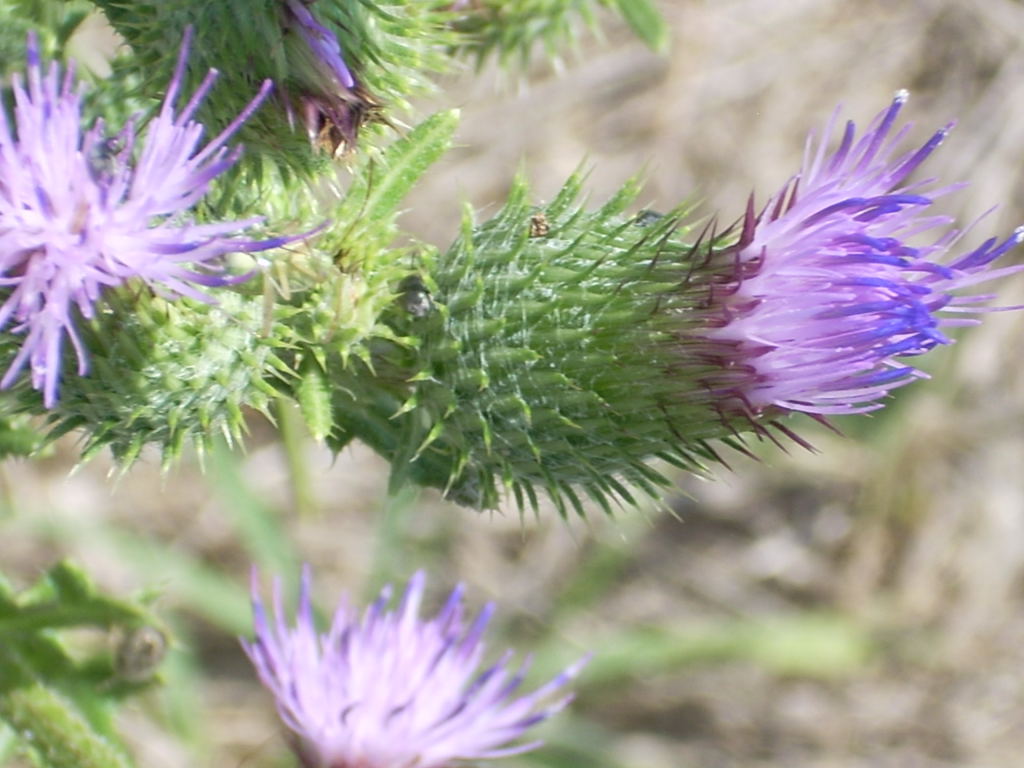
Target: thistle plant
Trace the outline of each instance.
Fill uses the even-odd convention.
[[[6,237],[16,243],[5,268],[11,291],[3,307],[9,361],[3,385],[14,388],[19,411],[45,414],[54,435],[81,429],[88,454],[107,446],[127,463],[147,444],[157,444],[170,464],[189,443],[202,450],[216,434],[242,439],[246,407],[270,414],[277,401],[297,401],[313,434],[336,450],[357,438],[391,461],[394,481],[432,485],[463,505],[492,509],[507,495],[522,509],[549,495],[563,514],[584,512],[586,498],[606,509],[660,493],[670,480],[650,459],[701,473],[749,435],[803,441],[785,421],[793,411],[822,416],[875,409],[890,391],[922,375],[903,360],[949,341],[939,327],[972,322],[985,299],[963,291],[1018,268],[990,268],[1021,236],[958,252],[960,235],[948,220],[926,213],[931,202],[952,188],[909,179],[945,137],[945,129],[905,156],[896,122],[906,96],[900,94],[859,139],[851,122],[832,150],[830,125],[794,179],[760,208],[754,201],[733,227],[709,223],[681,206],[660,215],[635,211],[636,181],[598,208],[585,203],[578,173],[548,205],[535,205],[523,178],[514,184],[504,209],[485,223],[466,210],[460,237],[445,250],[424,242],[400,246],[395,217],[405,192],[449,144],[458,116],[440,113],[390,141],[405,103],[447,59],[441,49],[503,55],[501,30],[521,33],[517,3],[356,4],[289,1],[258,3],[237,32],[224,39],[226,4],[99,3],[132,52],[116,62],[113,85],[144,110],[115,131],[100,119],[81,133],[83,103],[70,68],[62,78],[55,63],[44,77],[34,43],[29,53],[29,91],[14,78],[13,129],[7,133]],[[74,177],[64,188],[43,155],[52,135]],[[354,169],[348,188],[338,188],[332,162]],[[546,15],[557,22],[590,8],[585,2]],[[65,337],[77,356],[76,376],[62,362]],[[147,121],[142,96],[150,88],[160,102]],[[235,63],[255,49],[270,52],[243,70]],[[196,85],[186,106],[175,107],[188,82]],[[217,132],[204,146],[200,119]],[[253,141],[246,149],[227,147],[234,137]],[[176,63],[163,81],[171,51]],[[41,403],[25,386],[43,390]]]
[[[581,170],[548,203],[535,200],[525,177],[516,178],[501,209],[488,218],[466,206],[453,244],[420,242],[398,226],[406,194],[452,144],[459,113],[419,114],[413,107],[457,61],[520,68],[538,53],[554,58],[611,10],[654,49],[665,48],[665,29],[649,0],[72,0],[7,3],[0,11],[5,91],[0,120],[0,445],[5,454],[36,455],[65,433],[77,436],[83,459],[107,448],[125,468],[149,445],[171,466],[187,449],[202,453],[222,439],[242,442],[251,419],[298,409],[313,437],[335,451],[360,440],[391,462],[393,486],[420,484],[472,509],[537,508],[547,496],[563,516],[661,498],[675,470],[704,474],[752,438],[806,443],[788,417],[802,413],[818,419],[879,409],[893,391],[925,376],[907,361],[951,340],[946,327],[976,323],[993,299],[977,287],[1024,269],[1004,260],[1024,231],[978,243],[929,206],[960,185],[916,178],[949,129],[907,150],[903,92],[859,134],[851,121],[834,136],[838,115],[810,145],[803,165],[775,195],[719,217],[671,201],[661,214],[638,205],[643,186],[634,178],[608,201],[590,203]],[[568,701],[555,697],[579,667],[522,696],[507,656],[480,672],[488,609],[466,628],[458,589],[434,619],[418,618],[425,577],[418,575],[394,612],[387,592],[360,619],[342,607],[326,636],[316,631],[306,576],[295,626],[288,626],[276,596],[272,622],[255,592],[256,637],[244,647],[273,695],[303,764],[333,768],[439,767],[528,750],[521,737]],[[146,674],[112,672],[122,654],[77,665],[60,630],[81,624],[124,632],[128,650],[164,635],[144,606],[101,596],[66,565],[54,570],[37,590],[0,589],[0,719],[22,734],[26,754],[47,768],[110,768],[131,760],[112,732],[107,701],[134,692]],[[87,15],[98,13],[122,43],[108,76],[77,71],[65,51]]]

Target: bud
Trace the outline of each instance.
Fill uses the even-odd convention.
[[[302,0],[285,0],[283,18],[284,39],[286,54],[289,61],[292,86],[285,85],[283,95],[289,119],[292,123],[296,113],[301,117],[312,145],[332,156],[354,147],[361,125],[368,120],[383,120],[381,105],[358,80],[346,63],[337,36],[314,17],[312,3]]]
[[[241,97],[264,80],[271,79],[275,88],[265,108],[239,132],[248,150],[243,162],[260,179],[267,168],[281,168],[285,183],[296,172],[305,177],[324,170],[333,155],[353,148],[361,128],[372,122],[388,123],[383,109],[406,109],[408,97],[429,87],[424,71],[446,69],[449,61],[442,51],[449,35],[432,3],[407,3],[399,13],[387,4],[333,0],[275,0],[246,4],[242,14],[237,4],[199,0],[175,0],[172,10],[164,0],[95,0],[113,27],[131,47],[133,55],[121,66],[131,67],[143,82],[143,93],[159,93],[168,56],[185,28],[195,28],[196,43],[187,80],[197,80],[207,69],[216,68],[225,84],[217,99],[202,106],[199,115],[203,123],[215,131],[228,123],[239,110]]]

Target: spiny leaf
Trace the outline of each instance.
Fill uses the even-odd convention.
[[[155,623],[154,618],[143,608],[131,602],[100,595],[85,572],[70,563],[62,562],[51,568],[40,582],[12,603],[0,604],[0,638],[34,633],[44,630],[77,626],[109,627],[113,626],[136,627]]]
[[[454,47],[473,56],[479,65],[494,54],[505,66],[515,60],[525,66],[539,47],[548,58],[559,59],[566,49],[573,47],[581,27],[597,28],[597,9],[602,6],[618,12],[642,40],[654,50],[663,51],[667,41],[667,28],[651,0],[477,0],[455,15],[451,26],[459,36]]]
[[[312,435],[317,441],[323,441],[332,432],[334,425],[329,388],[323,369],[313,361],[307,361],[300,373],[300,379],[296,392],[301,412]]]
[[[335,218],[345,226],[342,242],[337,243],[336,249],[373,251],[387,245],[394,235],[394,220],[401,202],[426,170],[448,150],[459,121],[459,110],[448,110],[433,115],[418,125],[406,136],[390,145],[379,158],[367,160],[354,179],[348,192],[335,211]],[[328,248],[335,245],[329,233],[325,240]]]

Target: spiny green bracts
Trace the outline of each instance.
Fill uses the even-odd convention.
[[[47,413],[51,439],[79,427],[85,434],[84,458],[108,445],[122,463],[130,463],[146,443],[162,446],[165,462],[177,457],[184,446],[194,443],[200,447],[219,436],[237,440],[244,429],[243,406],[265,411],[277,392],[264,381],[265,371],[286,367],[275,356],[274,344],[263,336],[263,302],[259,296],[251,297],[225,290],[217,293],[217,306],[188,301],[172,302],[140,293],[136,287],[127,287],[110,296],[94,321],[80,323],[80,335],[92,358],[89,375],[66,377],[59,401]],[[19,383],[17,394],[24,411],[39,411],[38,395]],[[7,335],[5,342],[17,344],[20,339]]]
[[[551,58],[558,58],[567,46],[573,43],[581,26],[597,29],[596,10],[601,6],[612,9],[621,15],[641,39],[654,50],[663,52],[667,45],[669,29],[651,0],[455,0],[449,6],[455,17],[452,26],[459,35],[454,48],[474,57],[479,66],[493,53],[503,65],[516,58],[523,65],[528,63],[537,44],[542,45],[546,55]]]
[[[266,164],[305,175],[324,168],[334,152],[351,148],[360,127],[367,122],[387,122],[391,113],[407,109],[406,97],[426,89],[428,82],[425,73],[446,68],[441,49],[451,37],[434,2],[376,2],[345,0],[219,0],[94,0],[131,47],[134,55],[122,59],[119,65],[145,74],[144,88],[149,95],[160,93],[168,67],[187,27],[193,27],[196,41],[189,65],[190,87],[194,87],[211,67],[220,71],[222,96],[203,107],[198,115],[213,133],[233,120],[232,110],[248,101],[265,78],[275,82],[275,96],[238,134],[248,149],[243,164],[257,169]]]
[[[599,210],[588,213],[577,202],[581,178],[574,176],[550,205],[531,207],[525,183],[519,180],[500,214],[478,227],[467,216],[460,239],[434,263],[427,263],[421,281],[407,280],[387,319],[404,344],[377,342],[370,370],[334,390],[335,417],[344,438],[354,434],[390,458],[397,478],[442,488],[450,498],[474,507],[494,507],[504,487],[519,503],[536,505],[536,487],[548,492],[564,515],[570,508],[583,514],[579,490],[610,511],[610,501],[633,502],[635,489],[655,497],[667,478],[647,462],[656,457],[691,472],[718,458],[708,439],[732,437],[751,424],[735,425],[717,410],[701,379],[711,366],[692,350],[685,331],[707,319],[700,310],[708,298],[708,282],[733,271],[730,257],[680,242],[678,212],[663,217],[623,213],[638,191],[631,183]]]
[[[126,288],[107,300],[104,311],[91,323],[82,323],[81,334],[93,365],[88,376],[66,378],[59,401],[47,414],[50,440],[77,428],[84,433],[83,459],[108,446],[122,465],[129,465],[147,444],[158,448],[168,466],[187,446],[204,452],[215,439],[240,440],[246,431],[246,409],[270,415],[276,397],[294,397],[304,406],[311,429],[320,438],[330,429],[319,424],[309,401],[317,370],[325,366],[343,367],[349,355],[364,355],[365,337],[374,332],[379,312],[392,296],[389,286],[369,284],[360,276],[341,272],[320,253],[296,251],[288,259],[281,257],[264,277],[262,292],[257,281],[242,290],[219,290],[216,306],[190,301],[170,302]],[[20,385],[16,392],[22,411],[39,411],[38,394]],[[17,337],[7,336],[4,344],[17,343]]]

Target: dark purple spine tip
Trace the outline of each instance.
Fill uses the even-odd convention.
[[[37,34],[34,30],[30,30],[27,34],[26,45],[26,56],[29,67],[34,68],[39,68],[41,63],[38,38]]]

